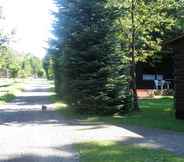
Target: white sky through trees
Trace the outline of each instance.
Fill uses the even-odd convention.
[[[54,5],[52,0],[0,0],[0,5],[3,6],[3,14],[6,19],[5,20],[5,26],[4,24],[5,29],[10,31],[14,30],[16,34],[14,36],[15,43],[11,43],[11,46],[18,51],[23,52],[29,52],[39,57],[43,57],[47,51],[44,48],[48,47],[47,43],[48,39],[51,35],[50,31],[53,18],[50,11],[54,9]]]

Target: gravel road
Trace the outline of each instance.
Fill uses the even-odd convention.
[[[13,102],[6,105],[0,107],[0,162],[78,162],[78,155],[74,150],[72,146],[72,132],[68,129],[67,125],[62,117],[53,111],[53,107],[48,100],[48,96],[52,94],[48,92],[48,85],[46,81],[42,80],[35,80],[26,85],[24,92],[17,96],[17,97]],[[45,113],[41,111],[42,104],[47,105],[48,109]]]

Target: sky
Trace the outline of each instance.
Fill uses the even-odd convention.
[[[41,58],[43,58],[46,53],[45,47],[46,49],[48,46],[47,42],[49,37],[51,37],[51,25],[53,20],[53,16],[51,14],[51,10],[54,10],[55,8],[53,1],[54,0],[0,0],[0,5],[3,5],[3,14],[5,18],[4,23],[5,29],[10,32],[10,31],[14,30],[15,34],[13,39],[14,41],[11,45],[14,49],[20,52],[29,52]]]

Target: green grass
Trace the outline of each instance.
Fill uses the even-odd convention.
[[[93,142],[77,144],[76,147],[80,154],[80,162],[184,162],[184,157],[182,156],[177,156],[168,152],[160,150],[156,150],[143,148],[129,145],[124,145],[121,143],[115,142],[104,141],[100,142]]]
[[[175,119],[175,112],[173,104],[173,97],[167,97],[148,99],[143,99],[139,101],[141,111],[137,113],[133,113],[126,115],[122,116],[120,115],[106,116],[84,115],[76,114],[71,108],[64,104],[53,96],[52,101],[56,103],[57,111],[69,118],[78,118],[83,122],[90,122],[91,124],[95,123],[102,122],[109,124],[121,125],[125,124],[132,125],[141,126],[151,128],[156,128],[168,130],[171,130],[180,132],[184,132],[184,121]]]
[[[13,94],[6,93],[8,94],[5,94],[1,96],[0,97],[0,102],[8,102],[12,101],[15,97],[15,95]]]
[[[24,80],[20,79],[0,79],[0,104],[4,104],[13,100],[16,96],[16,95],[22,91],[22,88],[24,84]]]
[[[55,95],[51,95],[49,98],[52,103],[55,103],[56,110],[57,112],[62,114],[63,115],[68,118],[80,118],[84,116],[80,116],[82,115],[76,113],[69,107],[67,107],[69,106],[65,104]],[[53,89],[54,88],[51,88],[51,92]]]
[[[171,97],[162,97],[164,98],[154,99],[146,99],[140,100],[140,104],[141,112],[133,113],[123,116],[116,115],[108,117],[94,117],[86,119],[87,120],[92,122],[95,121],[105,121],[106,123],[117,124],[115,125],[121,124],[119,125],[124,124],[140,126],[151,128],[157,128],[161,129],[170,130],[181,132],[184,132],[184,121],[182,120],[177,120],[175,117],[175,112],[173,104],[173,98]]]

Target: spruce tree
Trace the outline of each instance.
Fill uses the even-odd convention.
[[[56,0],[59,10],[56,14],[56,20],[54,28],[55,39],[52,40],[51,47],[53,50],[54,67],[56,92],[69,104],[79,112],[87,113],[108,114],[127,111],[129,107],[129,95],[127,78],[125,74],[125,67],[119,56],[119,51],[120,47],[115,38],[115,32],[113,28],[114,21],[116,17],[112,8],[108,8],[107,0],[61,0]]]

